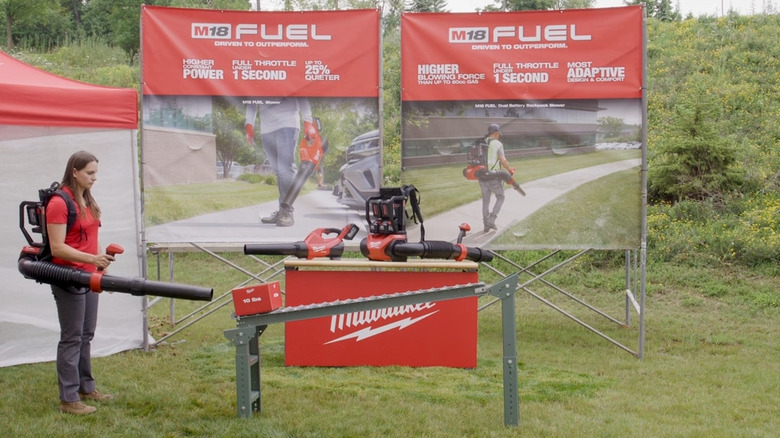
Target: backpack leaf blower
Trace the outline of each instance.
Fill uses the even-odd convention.
[[[422,215],[420,211],[417,190],[414,186],[408,185],[400,188],[380,188],[380,196],[369,198],[366,205],[366,219],[369,224],[369,235],[360,242],[360,252],[370,260],[379,261],[406,261],[409,256],[417,256],[424,258],[452,259],[459,261],[466,259],[478,262],[483,261],[488,262],[493,259],[493,253],[487,250],[467,247],[460,242],[470,228],[468,224],[461,224],[457,244],[445,241],[425,241]],[[405,222],[405,201],[410,200],[413,220],[419,221],[421,230],[421,241],[416,243],[407,242]]]
[[[163,297],[205,301],[211,301],[213,294],[213,289],[188,285],[147,280],[141,277],[129,278],[105,274],[103,270],[92,273],[46,261],[36,260],[36,254],[27,252],[23,249],[18,261],[18,268],[24,277],[42,283],[64,285],[78,287],[87,287],[93,292],[111,291],[127,293],[136,296],[151,295]],[[124,251],[120,245],[110,244],[106,253],[118,254]]]
[[[460,261],[466,259],[477,262],[490,262],[493,258],[493,252],[476,247],[468,247],[459,242],[455,243],[444,241],[431,241],[409,242],[400,239],[376,240],[369,242],[367,238],[361,244],[361,252],[371,260],[398,261],[406,261],[408,257],[432,258],[437,259],[449,259]],[[370,247],[371,243],[382,243],[374,248]]]
[[[308,126],[309,122],[304,122],[304,136],[299,144],[299,151],[300,165],[292,183],[281,202],[281,208],[291,209],[305,182],[315,171],[318,167],[329,147],[328,140],[321,137],[322,127],[319,118],[314,118],[310,129]]]
[[[59,187],[55,182],[49,189],[39,190],[40,202],[25,201],[20,204],[20,213],[19,226],[28,244],[23,247],[18,260],[18,269],[24,277],[42,283],[79,287],[87,287],[94,292],[100,292],[104,290],[128,293],[138,296],[148,295],[193,300],[212,301],[213,289],[180,284],[146,280],[140,277],[130,278],[108,275],[102,270],[92,273],[50,262],[51,255],[50,246],[46,229],[46,202]],[[123,247],[115,243],[110,243],[104,251],[111,256],[124,253]],[[36,241],[28,231],[26,223],[30,226],[33,233],[41,234],[41,241]],[[70,221],[70,206],[69,208],[69,222],[66,229],[70,229],[74,225]],[[75,223],[75,206],[73,206],[73,217]]]
[[[519,193],[523,196],[527,196],[525,192],[513,178],[514,172],[514,168],[511,172],[502,169],[494,170],[488,170],[487,163],[487,154],[488,142],[483,138],[476,141],[467,148],[467,167],[464,168],[463,173],[464,177],[469,180],[480,180],[499,179],[510,185]]]

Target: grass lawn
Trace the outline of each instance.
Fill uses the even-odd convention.
[[[777,293],[780,280],[726,269],[686,268],[668,264],[648,265],[647,331],[644,360],[639,360],[590,332],[520,290],[517,294],[517,325],[520,426],[507,429],[503,423],[502,356],[500,306],[489,306],[479,314],[478,367],[473,369],[382,367],[285,367],[283,326],[274,324],[261,336],[263,412],[248,419],[236,418],[234,346],[223,335],[223,331],[235,327],[230,303],[149,352],[130,351],[92,361],[100,389],[116,394],[117,400],[100,405],[97,414],[82,418],[59,414],[55,366],[52,362],[0,368],[0,415],[7,436],[61,436],[356,437],[379,436],[406,437],[539,437],[603,436],[772,437],[780,427],[775,410],[780,403],[779,343],[780,323],[777,306],[764,308],[748,304],[740,297],[749,293]],[[619,319],[624,311],[622,266],[597,255],[591,260],[578,261],[548,279]],[[238,272],[201,254],[177,255],[177,278],[184,283],[214,286],[216,298],[243,280]],[[539,283],[530,288],[613,338],[636,346],[636,314],[631,329],[612,324]],[[151,308],[150,328],[157,339],[171,330],[166,318],[168,310],[166,303]],[[178,300],[177,315],[183,315],[202,303]],[[728,285],[730,292],[711,294],[712,285]],[[225,255],[246,267],[246,255]],[[480,273],[491,283],[493,274],[483,268]]]
[[[585,248],[635,248],[639,246],[641,227],[641,200],[639,174],[633,169],[608,175],[592,182],[587,183],[557,198],[498,236],[490,245],[495,248],[553,248],[570,246],[573,241]],[[618,187],[620,190],[604,190],[604,187]],[[625,193],[629,190],[635,190],[635,193]]]
[[[7,436],[228,437],[592,437],[646,436],[651,437],[776,437],[780,424],[775,413],[780,403],[779,345],[780,315],[774,297],[780,289],[780,279],[730,267],[710,268],[652,262],[647,266],[646,339],[642,361],[557,312],[521,289],[516,294],[520,426],[504,427],[503,370],[500,305],[488,306],[478,314],[478,363],[475,369],[384,367],[285,367],[284,362],[284,331],[281,325],[270,326],[260,339],[262,359],[262,412],[241,420],[236,415],[235,348],[222,332],[235,327],[227,292],[247,279],[241,273],[205,254],[176,254],[175,281],[215,288],[215,311],[147,352],[136,350],[92,360],[100,390],[116,394],[117,399],[100,405],[97,415],[74,417],[59,413],[55,363],[42,363],[0,368],[0,418]],[[621,252],[594,251],[544,279],[621,321],[625,316],[625,283]],[[629,328],[613,323],[539,281],[527,289],[629,348],[638,349],[638,317],[633,311]],[[561,204],[579,208],[596,202],[614,204],[620,200],[601,198],[595,187],[586,184],[517,225],[542,227],[562,215]],[[191,191],[194,198],[213,193],[221,202],[209,208],[228,208],[256,191],[252,184],[230,182]],[[621,219],[638,215],[633,206],[623,209],[611,206],[608,216],[592,208],[581,208],[576,220],[618,230]],[[175,330],[168,321],[168,299],[150,309],[150,332],[158,340]],[[489,284],[517,269],[498,259],[480,270],[481,279]],[[540,250],[501,253],[522,267],[546,254]],[[234,252],[223,257],[255,273],[254,259]],[[181,318],[203,304],[199,302],[176,300],[176,315]],[[582,164],[582,155],[578,160],[555,160],[557,173]],[[623,184],[636,173],[623,172],[608,176],[608,184]],[[562,223],[574,233],[589,233],[588,228]],[[266,271],[264,280],[284,280]],[[156,272],[156,259],[150,258],[149,272]],[[562,260],[555,255],[547,263],[554,264]],[[190,190],[180,186],[178,196]],[[492,300],[483,296],[481,305]]]
[[[278,199],[279,194],[277,186],[263,183],[251,183],[243,181],[224,180],[213,183],[197,183],[147,188],[144,193],[144,216],[147,226],[156,225],[189,218],[218,211],[244,207]]]

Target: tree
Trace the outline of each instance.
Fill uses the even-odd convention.
[[[82,17],[85,33],[88,35],[106,38],[109,43],[122,47],[129,55],[139,52],[140,18],[141,5],[152,5],[182,7],[210,9],[243,10],[250,10],[250,0],[124,0],[120,3],[113,0],[90,0],[85,5]]]
[[[6,42],[6,46],[9,50],[14,48],[15,44],[13,37],[14,28],[16,24],[22,20],[41,14],[41,13],[58,7],[56,0],[0,0],[0,12],[5,18]]]
[[[213,98],[214,131],[216,138],[216,145],[217,157],[223,164],[223,178],[228,175],[233,162],[238,161],[239,156],[251,154],[250,148],[246,143],[244,131],[244,117],[243,108],[239,108],[227,99]]]
[[[737,166],[735,149],[718,131],[721,106],[708,89],[712,87],[712,83],[699,76],[692,81],[691,91],[686,93],[674,110],[674,117],[668,133],[660,139],[654,151],[654,159],[648,173],[651,197],[669,201],[719,199],[726,193],[738,187],[742,180],[743,173]]]
[[[603,132],[605,139],[619,139],[623,133],[626,126],[624,120],[620,118],[610,117],[602,117],[597,120],[601,131]]]
[[[377,3],[381,0],[284,0],[284,5],[283,9],[287,11],[292,11],[296,10],[300,11],[315,10],[334,10],[357,9],[371,9],[379,7]]]
[[[208,9],[241,10],[249,10],[251,6],[251,2],[248,0],[170,0],[170,6],[177,7]]]
[[[78,29],[81,25],[82,12],[86,1],[74,0],[61,0],[61,5],[64,10],[69,10],[72,16],[73,21]]]
[[[554,9],[560,10],[567,9],[583,9],[592,8],[595,0],[556,0]]]
[[[90,0],[85,6],[81,16],[82,22],[82,26],[86,34],[90,36],[105,37],[106,42],[110,40],[111,29],[109,23],[109,17],[113,8],[113,3],[106,0]]]
[[[504,6],[509,11],[540,10],[553,10],[592,8],[595,0],[498,0],[496,4],[485,8],[485,10],[492,11],[499,11],[504,10]]]
[[[404,0],[387,0],[383,2],[382,33],[385,38],[388,37],[400,29],[400,21],[404,6]]]
[[[630,6],[633,5],[645,5],[648,17],[655,18],[662,21],[680,21],[682,17],[679,9],[673,6],[671,0],[626,0],[625,4]]]
[[[20,43],[29,48],[41,51],[48,51],[77,38],[78,34],[70,17],[66,12],[61,9],[59,5],[54,4],[51,8],[43,8],[35,14],[30,14],[25,16],[17,21],[13,28],[13,37],[16,45]]]
[[[406,11],[411,12],[446,12],[447,2],[446,0],[408,0],[407,3]]]
[[[384,123],[383,142],[383,173],[385,177],[395,182],[400,181],[401,145],[401,104],[400,29],[396,28],[391,34],[385,36],[383,40],[383,90],[383,119]]]

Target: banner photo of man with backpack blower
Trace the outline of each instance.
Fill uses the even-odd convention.
[[[402,182],[416,186],[424,196],[430,238],[444,238],[465,221],[475,230],[464,242],[499,249],[586,248],[621,249],[638,247],[641,237],[641,167],[644,157],[645,105],[643,97],[644,59],[643,14],[640,5],[616,8],[548,11],[494,12],[451,14],[405,14],[402,18]]]
[[[482,215],[484,231],[497,230],[496,220],[505,199],[504,190],[504,183],[510,184],[520,195],[525,196],[525,192],[512,177],[516,170],[511,167],[505,157],[502,144],[499,139],[501,132],[498,124],[491,124],[488,128],[487,136],[483,139],[479,140],[475,146],[476,151],[470,153],[469,157],[478,156],[477,160],[469,159],[469,166],[463,171],[468,180],[474,178],[479,182],[482,198]],[[495,201],[491,207],[491,196],[495,196]]]

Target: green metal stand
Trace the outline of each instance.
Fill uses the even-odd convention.
[[[353,299],[292,307],[286,307],[273,312],[242,317],[237,317],[237,328],[227,330],[223,333],[236,347],[236,371],[237,413],[240,418],[250,418],[253,412],[261,412],[261,366],[259,346],[259,338],[269,324],[285,322],[375,309],[477,296],[488,294],[500,298],[502,302],[502,311],[504,346],[504,389],[505,425],[517,426],[519,422],[517,362],[516,346],[514,297],[518,282],[518,274],[513,274],[490,286],[479,283],[414,291],[364,298]]]
[[[502,316],[503,365],[504,411],[504,422],[506,426],[519,426],[519,397],[517,365],[516,330],[515,293],[517,282],[517,273],[513,279],[515,287],[510,287],[509,283],[504,284],[502,288],[491,291],[491,295],[501,300]]]
[[[261,368],[259,344],[259,336],[267,329],[266,325],[251,327],[246,327],[228,330],[224,332],[225,336],[236,345],[236,377],[237,411],[239,417],[250,418],[253,412],[261,412]]]

